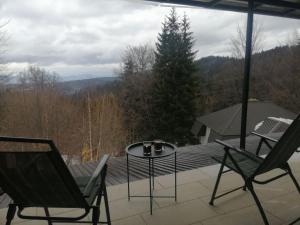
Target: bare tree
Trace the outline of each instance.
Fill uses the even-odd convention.
[[[241,89],[242,85],[244,60],[246,48],[246,22],[242,25],[238,24],[237,27],[235,36],[231,38],[231,52],[233,57],[237,59],[236,61],[235,85],[235,89],[232,90],[232,94],[237,97],[237,102],[240,102],[242,90]],[[252,71],[250,91],[250,98],[260,98],[259,92],[259,88],[261,85],[262,80],[258,77],[259,71],[257,71],[259,60],[257,60],[257,57],[252,57]],[[263,29],[263,25],[254,21],[253,27],[252,42],[252,54],[254,55],[262,51],[263,41],[263,35],[262,31]]]
[[[132,46],[128,46],[125,51],[123,55],[122,60],[123,61],[121,66],[123,71],[124,71],[129,68],[127,67],[131,65],[131,72],[135,74],[148,72],[148,71],[152,70],[152,69],[155,59],[154,49],[149,45],[145,44],[147,45]]]
[[[235,36],[231,38],[231,48],[232,56],[236,58],[244,58],[245,56],[246,42],[246,24],[242,25],[238,24],[236,29],[236,36]],[[255,22],[253,26],[252,46],[252,51],[253,53],[257,53],[261,51],[262,50],[263,38],[262,31],[263,27],[260,23]]]
[[[122,106],[125,112],[125,121],[130,132],[130,135],[133,141],[140,137],[141,134],[145,135],[147,132],[147,128],[145,125],[149,119],[147,116],[149,108],[149,99],[151,95],[149,93],[152,84],[153,78],[152,69],[154,64],[155,58],[154,50],[151,46],[147,45],[142,45],[138,46],[129,46],[125,51],[122,58],[121,71],[120,75],[121,79],[120,97]]]
[[[84,161],[89,161],[98,160],[100,156],[106,153],[116,154],[120,154],[128,143],[128,133],[124,125],[124,113],[122,109],[118,98],[112,93],[99,94],[98,92],[93,93],[88,90],[85,98],[84,103],[85,109],[83,113],[85,114],[83,121],[83,137],[84,135],[83,145],[81,153],[82,159]]]

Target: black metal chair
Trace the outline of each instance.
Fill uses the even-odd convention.
[[[214,205],[214,200],[228,194],[240,189],[248,189],[251,193],[259,210],[265,224],[268,225],[269,223],[262,206],[257,196],[253,187],[253,183],[261,184],[265,184],[280,178],[286,175],[290,176],[298,191],[300,194],[300,187],[292,172],[288,162],[287,162],[300,145],[300,114],[289,127],[279,140],[278,140],[270,153],[264,159],[258,156],[249,152],[241,150],[217,139],[216,142],[224,146],[225,155],[222,158],[214,157],[215,160],[221,163],[221,165],[211,199],[209,204]],[[217,196],[216,195],[221,176],[224,173],[228,172],[233,171],[241,175],[245,182],[246,183],[242,186]],[[283,173],[275,177],[262,181],[256,180],[257,176],[278,168],[282,169]],[[228,167],[229,169],[224,171],[224,166]]]
[[[101,223],[111,224],[105,180],[107,169],[107,165],[108,155],[103,156],[91,177],[74,178],[71,174],[52,140],[8,137],[0,137],[0,143],[5,144],[24,145],[28,144],[45,146],[42,150],[33,147],[32,150],[23,151],[22,147],[18,150],[5,149],[0,151],[0,186],[11,198],[13,203],[9,204],[6,220],[6,225],[10,225],[17,211],[18,218],[33,220],[47,220],[49,225],[53,223],[91,223],[94,225]],[[51,216],[49,212],[49,208],[62,208],[83,209],[81,215],[75,217]],[[45,212],[45,216],[25,215],[23,211],[29,207],[38,207],[43,208]],[[105,205],[107,222],[99,222],[100,212],[100,204],[103,196]],[[92,211],[92,221],[79,221],[87,216]]]

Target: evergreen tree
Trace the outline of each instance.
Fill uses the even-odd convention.
[[[195,119],[197,109],[196,104],[198,89],[198,81],[194,73],[196,69],[194,62],[195,54],[193,50],[193,41],[192,32],[190,32],[190,24],[185,14],[181,21],[176,14],[175,9],[172,9],[170,13],[166,18],[163,24],[161,33],[159,33],[156,45],[154,71],[155,81],[153,86],[150,113],[151,119],[152,136],[149,138],[157,138],[172,142],[179,145],[183,145],[190,142],[192,136],[190,131]]]

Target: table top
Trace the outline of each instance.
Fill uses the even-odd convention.
[[[143,144],[145,143],[150,144],[153,142],[149,141],[145,141],[147,142],[138,142],[127,146],[126,151],[127,154],[135,157],[142,158],[161,158],[166,157],[175,153],[176,151],[176,146],[170,143],[164,142],[162,142],[162,151],[159,153],[155,152],[154,150],[154,146],[152,143],[151,150],[151,155],[148,156],[144,155],[143,148]]]

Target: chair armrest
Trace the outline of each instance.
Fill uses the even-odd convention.
[[[243,154],[246,153],[240,149],[229,144],[218,139],[216,139],[215,142],[220,144],[223,145],[223,146],[229,148],[227,149],[235,150],[233,151]]]
[[[232,146],[229,144],[220,140],[217,139],[214,141],[222,145],[227,148],[228,148],[228,150],[232,150],[239,154],[241,154],[247,157],[252,159],[253,160],[257,161],[259,157],[255,156],[254,154],[247,151],[242,150],[236,147]],[[226,149],[224,149],[225,150],[226,152]]]
[[[251,134],[255,135],[262,138],[276,143],[277,142],[279,141],[275,139],[262,134],[261,134],[255,132],[251,132]]]
[[[89,180],[83,192],[83,194],[85,197],[89,197],[92,191],[95,187],[102,180],[99,180],[99,178],[101,175],[101,173],[107,162],[109,158],[109,155],[107,154],[103,156],[100,162],[92,175]]]
[[[235,148],[233,146],[228,143],[218,139],[215,139],[215,142],[220,144],[224,146],[224,147],[233,148]]]

